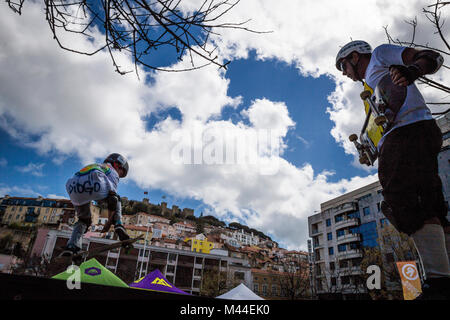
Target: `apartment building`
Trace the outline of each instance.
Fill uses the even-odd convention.
[[[120,248],[108,251],[96,256],[97,260],[106,267],[116,274],[128,284],[136,280],[157,268],[162,272],[167,279],[177,287],[185,291],[195,295],[199,295],[203,273],[208,270],[218,270],[226,272],[231,275],[234,279],[243,283],[250,288],[252,287],[252,280],[251,269],[247,261],[244,259],[222,255],[200,253],[182,249],[153,246],[154,245],[146,246],[142,244],[137,244],[127,253],[123,252]],[[59,230],[50,230],[47,235],[47,239],[41,254],[49,258],[55,257],[58,253],[58,248],[65,244],[70,236],[70,232]],[[114,242],[113,240],[97,238],[83,238],[83,248],[93,248]]]
[[[313,274],[315,291],[318,296],[333,294],[341,295],[345,299],[351,299],[357,297],[364,297],[367,293],[365,284],[360,281],[362,272],[359,266],[363,256],[362,248],[373,247],[382,247],[382,244],[378,243],[378,232],[389,223],[380,210],[380,204],[382,200],[381,187],[379,181],[321,204],[321,212],[308,218],[309,235],[312,239],[313,263],[314,270]]]
[[[7,195],[2,199],[0,205],[0,219],[2,225],[8,225],[15,224],[27,226],[38,225],[57,225],[61,222],[63,222],[63,218],[69,216],[74,216],[74,208],[70,200],[62,199],[52,199],[40,197],[36,198],[18,197],[11,197]]]
[[[311,292],[309,284],[309,274],[306,272],[302,274],[298,273],[297,274],[272,270],[268,270],[253,268],[251,270],[253,278],[253,292],[266,300],[277,300],[300,299],[309,299],[311,296]]]
[[[125,224],[144,226],[158,222],[161,223],[169,224],[170,220],[161,216],[153,215],[143,212],[139,212],[133,215],[123,215],[123,219]]]
[[[256,246],[260,243],[260,239],[259,236],[253,234],[253,232],[249,233],[245,232],[243,229],[237,230],[225,229],[225,230],[220,236],[225,242],[231,245],[236,247],[247,246]]]
[[[438,156],[439,174],[442,180],[444,196],[447,203],[449,210],[447,214],[447,219],[450,220],[450,165],[450,114],[449,112],[437,118],[436,121],[441,130],[443,134],[443,143],[441,151]]]
[[[187,223],[186,221],[183,221],[175,223],[173,225],[177,232],[177,233],[181,234],[188,233],[196,233],[196,226],[190,223]]]

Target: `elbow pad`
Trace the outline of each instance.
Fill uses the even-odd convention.
[[[108,194],[107,201],[108,210],[113,211],[117,211],[117,208],[120,201],[120,197],[115,192],[111,192]]]
[[[431,50],[420,50],[414,57],[414,61],[416,61],[420,59],[424,59],[428,61],[430,63],[432,71],[428,74],[433,74],[437,72],[443,64],[444,60],[443,56],[436,52]]]

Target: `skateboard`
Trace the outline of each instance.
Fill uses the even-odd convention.
[[[116,248],[123,247],[127,248],[126,250],[130,249],[130,246],[135,242],[144,238],[144,235],[140,235],[140,236],[126,240],[122,241],[118,241],[114,243],[94,248],[94,249],[83,250],[71,256],[61,256],[62,253],[55,258],[55,262],[65,262],[69,263],[71,262],[78,265],[87,258],[92,257],[100,253],[111,250]],[[64,250],[63,247],[59,249]]]
[[[361,164],[372,166],[378,157],[378,152],[377,148],[378,144],[385,132],[389,131],[393,124],[396,115],[405,101],[407,92],[407,88],[398,86],[393,83],[389,73],[379,81],[374,91],[366,84],[364,84],[365,90],[359,95],[364,102],[366,117],[359,137],[355,134],[351,134],[348,139],[353,142],[359,154],[359,160]]]

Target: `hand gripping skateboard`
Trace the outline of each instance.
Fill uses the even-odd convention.
[[[70,259],[74,264],[80,264],[84,260],[90,257],[92,257],[106,251],[121,247],[128,248],[135,242],[139,240],[143,239],[144,235],[140,235],[140,236],[122,241],[118,241],[114,243],[101,246],[91,249],[81,251],[71,256],[72,257],[60,255],[54,259],[58,262],[66,261],[69,263]]]
[[[368,86],[360,95],[361,99],[364,101],[366,116],[358,141],[358,137],[355,133],[349,136],[349,140],[354,143],[359,155],[359,160],[361,164],[365,164],[369,166],[373,165],[378,156],[377,146],[381,138],[392,126],[395,120],[396,115],[405,101],[407,92],[406,87],[401,87],[393,84],[389,73],[380,80],[373,93]]]

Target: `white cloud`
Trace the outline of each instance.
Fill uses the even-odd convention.
[[[143,188],[160,188],[180,198],[189,197],[203,201],[218,216],[231,220],[242,219],[252,227],[270,234],[288,248],[306,248],[307,217],[320,209],[320,203],[376,180],[376,175],[329,181],[330,172],[316,172],[311,164],[296,167],[282,158],[258,154],[257,163],[217,163],[221,150],[201,139],[214,137],[225,146],[234,146],[240,139],[259,129],[272,129],[278,132],[275,148],[283,151],[288,130],[295,125],[283,100],[275,102],[262,98],[256,99],[241,113],[250,123],[221,121],[218,117],[224,106],[238,107],[243,98],[227,96],[229,81],[216,66],[185,73],[154,73],[152,85],[139,82],[133,73],[122,77],[114,72],[107,53],[101,52],[91,58],[62,51],[53,40],[38,5],[29,2],[22,16],[17,16],[1,5],[0,40],[4,45],[0,54],[0,127],[42,154],[53,152],[59,164],[69,155],[77,155],[85,164],[112,152],[121,152],[130,159],[129,178]],[[258,30],[274,30],[272,34],[254,34],[233,30],[223,30],[221,40],[217,40],[221,52],[230,58],[247,57],[248,50],[255,49],[260,59],[273,58],[296,65],[302,73],[317,76],[324,73],[337,81],[336,91],[330,94],[328,112],[335,125],[331,134],[347,153],[356,153],[347,138],[350,133],[358,132],[363,114],[359,97],[359,84],[342,79],[333,66],[336,51],[351,38],[368,40],[373,46],[384,41],[383,26],[389,24],[396,35],[403,36],[408,34],[402,21],[420,13],[422,4],[418,2],[382,1],[363,3],[356,1],[337,2],[327,1],[279,1],[245,0],[232,11],[237,22],[252,16],[251,27]],[[168,117],[148,133],[144,119],[156,110],[177,107],[182,115],[181,122]],[[173,154],[174,148],[189,151],[192,165],[175,164]],[[70,35],[66,40],[87,47],[93,44]],[[121,65],[131,65],[128,56],[119,57]],[[0,192],[14,192],[20,189],[0,186]],[[262,170],[275,169],[275,174],[263,174]],[[222,160],[229,154],[225,147]],[[140,70],[141,80],[146,73]],[[178,68],[189,62],[180,62]]]
[[[34,197],[36,197],[42,196],[42,194],[33,190],[33,189],[28,186],[21,187],[19,186],[9,186],[3,183],[0,183],[0,197],[3,197],[7,195],[12,196]]]
[[[55,194],[49,194],[45,197],[51,199],[63,199],[68,200],[70,199],[66,196],[59,195]]]
[[[20,172],[23,173],[31,173],[29,174],[39,177],[45,176],[44,175],[42,171],[45,164],[45,163],[38,164],[32,163],[30,162],[28,165],[24,166],[15,166],[15,169]]]

